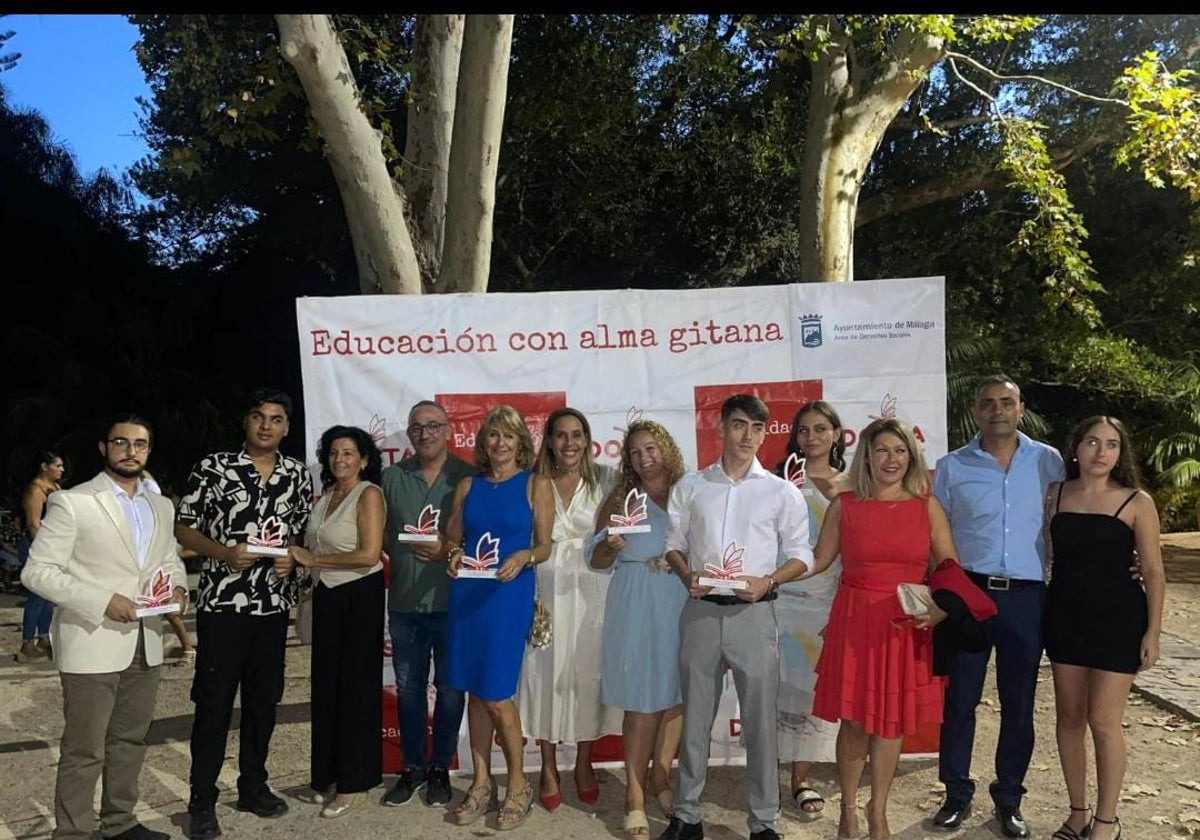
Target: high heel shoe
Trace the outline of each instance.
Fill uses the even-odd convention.
[[[1078,830],[1074,829],[1065,821],[1051,836],[1052,840],[1086,840],[1090,834],[1090,824],[1085,824],[1083,828]],[[1090,806],[1079,807],[1073,805],[1069,805],[1070,810],[1074,812],[1087,812],[1091,810]]]
[[[1112,836],[1111,840],[1117,840],[1121,837],[1122,829],[1119,817],[1114,816],[1114,820],[1106,820],[1102,819],[1097,816],[1092,816],[1092,822],[1108,825],[1116,825],[1116,831]]]
[[[539,802],[548,812],[552,812],[562,804],[563,800],[560,785],[560,781],[556,772],[552,774],[547,774],[544,769],[539,779]],[[554,793],[548,794],[540,793],[544,788],[544,781],[548,775],[553,775],[556,789]]]
[[[599,798],[600,790],[598,784],[595,788],[586,789],[580,786],[578,774],[576,772],[575,779],[578,797],[582,803],[589,805],[595,805]]]

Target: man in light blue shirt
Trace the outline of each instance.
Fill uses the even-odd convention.
[[[1044,501],[1049,484],[1065,478],[1063,459],[1057,451],[1017,431],[1025,407],[1018,387],[1011,379],[999,375],[986,377],[976,389],[972,412],[980,432],[967,444],[941,458],[936,465],[933,492],[946,511],[961,562],[969,577],[994,600],[1000,613],[991,621],[996,660],[996,679],[1001,709],[1001,724],[995,760],[996,779],[989,788],[1002,833],[1010,838],[1030,836],[1020,809],[1024,778],[1032,755],[1034,701],[1042,647],[1042,615],[1045,599]],[[932,821],[935,827],[956,831],[969,813],[975,786],[969,775],[975,731],[975,709],[980,701],[991,649],[977,653],[959,652],[951,668],[940,735],[939,777],[946,787],[946,800]]]

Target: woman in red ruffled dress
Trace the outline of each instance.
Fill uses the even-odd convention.
[[[904,735],[915,733],[920,725],[941,723],[944,684],[933,673],[932,628],[947,615],[936,604],[924,615],[907,616],[895,594],[899,583],[925,583],[934,558],[957,558],[945,512],[929,491],[928,471],[910,427],[895,418],[874,421],[862,432],[849,476],[851,491],[840,494],[828,507],[816,548],[813,574],[824,570],[840,552],[843,568],[818,662],[813,712],[822,719],[840,722],[835,755],[842,798],[838,837],[858,838],[857,789],[869,757],[871,796],[867,804],[868,835],[874,840],[890,837],[886,814],[887,800],[900,755]]]

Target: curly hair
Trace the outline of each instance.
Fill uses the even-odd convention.
[[[574,417],[580,422],[586,439],[585,450],[580,464],[579,473],[588,490],[594,490],[597,484],[592,443],[592,435],[589,422],[581,412],[573,408],[565,407],[556,410],[548,417],[544,426],[541,444],[534,468],[538,474],[553,478],[556,459],[551,443],[555,424],[564,417]]]
[[[796,441],[797,428],[802,417],[809,413],[819,413],[832,426],[836,434],[829,456],[830,467],[842,472],[846,467],[844,458],[845,446],[842,423],[837,413],[831,404],[822,400],[815,400],[803,404],[794,415],[790,428],[789,437],[784,458],[777,466],[776,473],[782,476],[787,457],[793,454],[800,456],[804,454]]]
[[[323,488],[327,489],[336,482],[329,466],[329,457],[335,441],[342,439],[352,440],[358,452],[367,462],[362,472],[362,476],[365,480],[379,485],[382,468],[382,458],[380,450],[371,435],[359,427],[340,425],[335,425],[324,431],[321,436],[316,454],[321,467],[320,478]]]
[[[667,429],[656,421],[643,419],[631,424],[626,430],[622,444],[621,453],[620,476],[603,507],[619,503],[631,489],[642,486],[642,481],[632,466],[629,449],[633,436],[640,432],[645,432],[651,436],[662,454],[668,490],[686,473],[686,467],[676,443]]]
[[[493,428],[515,434],[520,442],[515,462],[520,470],[530,469],[534,463],[536,455],[532,437],[521,415],[512,406],[500,405],[490,410],[480,427],[475,439],[474,450],[475,467],[481,473],[490,473],[491,463],[486,451],[487,445],[487,434]]]
[[[1144,489],[1132,439],[1123,423],[1114,416],[1096,415],[1085,419],[1075,426],[1069,436],[1067,449],[1065,453],[1065,467],[1067,479],[1077,479],[1081,475],[1076,453],[1090,429],[1097,424],[1107,424],[1117,432],[1120,443],[1120,455],[1110,474],[1112,478],[1122,486],[1132,489]]]
[[[909,451],[909,463],[902,481],[903,489],[914,496],[923,497],[929,493],[928,470],[919,444],[910,428],[904,421],[894,418],[874,420],[860,434],[849,476],[850,485],[858,498],[870,498],[872,494],[872,478],[870,470],[871,451],[877,438],[882,434],[889,433],[901,439]]]

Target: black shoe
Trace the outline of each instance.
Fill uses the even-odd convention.
[[[704,835],[702,823],[691,824],[685,823],[679,818],[672,816],[667,827],[657,840],[703,840]]]
[[[406,803],[413,797],[416,792],[427,784],[427,774],[424,768],[408,768],[401,773],[394,786],[384,797],[383,804],[389,806],[398,806]]]
[[[750,834],[750,840],[781,840],[781,836],[772,828],[763,828]]]
[[[190,840],[212,840],[222,834],[216,816],[214,806],[208,806],[189,809],[190,821],[189,835]]]
[[[261,818],[276,818],[285,815],[288,811],[288,805],[284,800],[273,793],[265,785],[253,794],[240,794],[236,804],[236,810],[252,813]]]
[[[429,806],[436,806],[449,804],[452,796],[452,791],[448,769],[443,767],[431,767],[426,775],[427,782],[425,802]]]
[[[1031,835],[1018,806],[1003,806],[996,803],[995,810],[995,815],[1002,832],[1006,837],[1015,838],[1027,838]]]
[[[139,823],[135,823],[132,827],[118,834],[106,837],[105,840],[170,840],[170,836],[166,833],[150,829],[144,826]]]
[[[958,830],[969,815],[971,810],[970,800],[956,800],[948,798],[934,816],[932,822],[934,827],[950,831]]]

